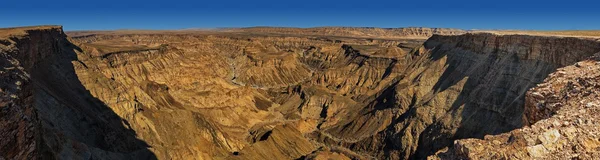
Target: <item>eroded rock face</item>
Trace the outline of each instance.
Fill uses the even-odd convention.
[[[337,124],[363,107],[360,103],[374,94],[379,94],[398,74],[395,69],[403,68],[399,61],[405,61],[406,55],[404,50],[395,46],[401,42],[384,41],[378,45],[365,47],[375,47],[371,53],[379,56],[360,53],[349,45],[323,40],[298,37],[243,36],[181,35],[116,35],[111,37],[103,36],[90,41],[91,37],[83,37],[74,39],[84,51],[77,58],[82,62],[73,64],[82,83],[95,96],[126,120],[139,137],[149,144],[157,157],[182,159],[197,158],[270,158],[267,153],[271,152],[281,158],[301,158],[327,145],[309,139],[303,135]],[[105,44],[112,41],[126,42],[135,47],[126,50],[106,53]],[[357,45],[374,43],[367,39],[358,41]],[[271,135],[274,139],[262,140],[264,135]],[[271,151],[279,148],[287,148],[279,152]]]
[[[431,158],[454,159],[458,158],[463,159],[577,159],[593,159],[599,156],[600,140],[600,131],[597,125],[598,119],[595,115],[599,113],[599,74],[600,64],[597,59],[590,59],[559,69],[553,73],[542,83],[527,92],[524,118],[531,126],[494,136],[487,136],[483,139],[468,139],[455,141],[454,145],[450,150],[441,152]]]
[[[477,137],[481,138],[485,135],[507,132],[523,125],[522,118],[525,92],[543,79],[557,67],[573,63],[597,53],[600,49],[597,42],[572,38],[563,38],[520,36],[501,36],[490,34],[468,34],[460,36],[433,36],[424,45],[411,55],[412,59],[406,66],[400,79],[391,91],[371,101],[374,107],[363,107],[360,116],[349,118],[337,126],[326,130],[319,137],[331,144],[339,143],[357,152],[367,152],[379,158],[405,159],[412,158],[421,159],[451,144],[454,139]],[[554,46],[564,46],[559,49],[550,49]]]
[[[133,130],[124,127],[122,119],[109,108],[89,94],[82,85],[74,71],[72,62],[78,63],[75,59],[78,48],[69,42],[60,27],[49,26],[45,27],[17,28],[1,30],[5,32],[14,33],[2,38],[3,70],[3,77],[2,94],[5,95],[2,101],[2,121],[3,126],[0,132],[3,136],[1,157],[9,159],[35,159],[39,158],[50,159],[79,158],[85,159],[94,158],[110,159],[115,158],[130,158],[134,155],[141,157],[153,157],[151,152],[147,151],[145,143],[137,139]]]
[[[527,106],[557,106],[558,100],[533,103],[524,99],[549,97],[550,91],[526,94],[527,90],[539,83],[557,68],[575,63],[600,52],[598,42],[583,39],[510,35],[502,36],[492,34],[436,35],[426,41],[414,40],[414,36],[425,37],[435,33],[446,34],[464,33],[451,30],[423,29],[320,28],[310,34],[301,29],[253,28],[228,32],[188,33],[101,33],[67,38],[58,27],[45,31],[28,31],[1,41],[5,74],[10,75],[2,85],[3,105],[0,136],[18,138],[0,143],[4,159],[36,157],[114,159],[307,159],[423,159],[463,138],[482,138],[486,135],[503,133],[548,117],[557,107],[533,108]],[[543,147],[529,147],[531,154],[548,155],[555,151],[545,146],[559,143],[565,136],[561,129],[541,133],[537,138]],[[455,144],[451,149],[474,153],[472,146]],[[392,33],[395,39],[372,39]],[[325,36],[330,33],[348,35],[344,37]],[[20,147],[11,149],[4,147],[15,144]]]
[[[40,148],[41,145],[39,141],[42,131],[39,124],[40,120],[36,110],[33,106],[34,100],[34,95],[30,72],[36,64],[55,54],[51,51],[56,51],[58,42],[54,39],[63,35],[61,28],[49,27],[38,27],[40,28],[18,29],[6,29],[0,30],[2,33],[0,40],[0,52],[2,56],[0,59],[0,75],[2,79],[0,86],[0,158],[5,159],[35,159],[40,158],[41,153]],[[51,52],[43,52],[47,50]]]

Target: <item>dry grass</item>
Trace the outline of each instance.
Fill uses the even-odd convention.
[[[0,39],[2,39],[11,36],[16,36],[23,35],[27,34],[26,31],[31,30],[42,30],[51,29],[62,28],[62,26],[58,26],[49,25],[45,26],[34,26],[20,27],[4,28],[0,28]]]

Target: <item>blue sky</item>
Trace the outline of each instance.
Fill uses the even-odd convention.
[[[253,0],[242,1],[238,0],[205,1],[179,0],[65,0],[3,0],[0,4],[0,27],[7,27],[52,24],[63,25],[65,30],[101,30],[124,29],[174,29],[265,26],[298,27],[337,26],[366,27],[383,27],[388,28],[418,26],[427,27],[438,27],[468,29],[518,29],[541,30],[579,30],[600,29],[600,2],[581,0],[557,1],[553,0],[539,1],[515,0],[494,1],[486,0],[448,0],[444,1],[436,0],[389,1],[375,0],[347,0],[343,1],[309,0],[294,1],[288,0]]]

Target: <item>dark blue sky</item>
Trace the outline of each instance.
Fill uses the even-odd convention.
[[[65,30],[99,30],[122,29],[174,29],[265,26],[302,27],[333,26],[373,27],[405,27],[414,26],[471,29],[520,29],[545,30],[600,29],[600,3],[589,0],[576,0],[560,1],[550,0],[542,1],[512,0],[497,1],[485,0],[445,0],[421,0],[401,1],[361,0],[363,1],[347,0],[343,1],[309,0],[293,1],[289,0],[267,1],[248,0],[244,1],[236,0],[205,1],[179,0],[66,0],[1,0],[0,5],[0,27],[6,27],[47,24],[56,24],[63,25]]]

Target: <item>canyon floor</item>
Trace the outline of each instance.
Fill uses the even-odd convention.
[[[287,28],[265,27],[167,31],[137,30],[64,32],[60,25],[0,29],[0,159],[536,159],[593,159],[600,156],[600,132],[597,115],[600,111],[600,31],[469,31],[439,28],[353,28],[347,27]]]

